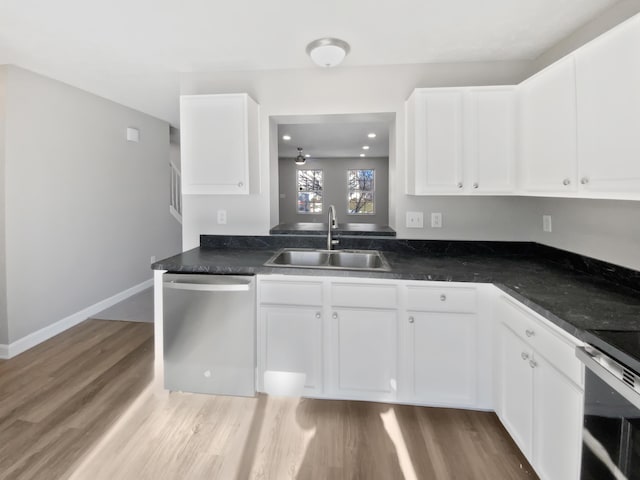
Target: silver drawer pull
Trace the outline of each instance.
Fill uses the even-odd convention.
[[[463,184],[462,182],[458,182],[457,184],[457,188],[461,189],[462,187],[463,189]]]
[[[569,178],[565,178],[562,183],[563,183],[564,186],[566,186],[570,185],[571,182]]]
[[[332,315],[332,316],[333,319],[337,319],[338,317],[338,315],[335,311]]]
[[[585,185],[589,183],[589,178],[587,177],[583,177],[581,180],[581,184]]]
[[[529,354],[525,352],[523,352],[521,353],[521,357],[523,360],[527,360],[529,358]]]
[[[535,335],[535,332],[533,330],[527,329],[525,332],[525,333],[527,337],[531,337]]]
[[[476,189],[480,186],[479,185],[476,181],[473,185],[473,188]]]
[[[318,319],[322,318],[321,317],[321,313],[319,312],[318,312],[315,314],[315,318]]]
[[[243,182],[238,182],[238,187],[241,188],[244,186]]]
[[[441,294],[440,296],[440,300],[442,301],[446,301],[447,298],[445,294]]]
[[[529,361],[529,364],[531,368],[536,368],[537,366],[537,361],[536,363],[533,359]]]
[[[413,316],[410,316],[408,319],[409,323],[414,323],[415,320]]]

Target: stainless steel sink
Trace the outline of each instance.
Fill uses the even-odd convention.
[[[265,266],[288,267],[333,269],[338,270],[361,270],[384,271],[390,270],[389,264],[384,257],[381,252],[374,250],[326,250],[286,248],[280,250],[274,255],[264,264]]]
[[[312,267],[324,266],[328,265],[329,257],[328,251],[293,249],[284,249],[279,252],[267,262],[279,266],[289,266]]]
[[[376,251],[367,252],[359,251],[335,251],[331,254],[330,261],[331,265],[338,267],[349,269],[379,269],[383,267],[383,261],[380,252]]]

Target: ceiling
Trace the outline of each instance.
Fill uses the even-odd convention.
[[[367,122],[365,123],[323,123],[301,124],[280,124],[278,128],[278,156],[294,158],[298,155],[297,147],[303,147],[303,154],[307,154],[314,158],[351,158],[358,157],[362,154],[368,157],[389,157],[389,125],[385,122]],[[368,133],[376,133],[376,138],[369,138]],[[284,140],[283,135],[289,135],[291,140]],[[370,148],[362,149],[363,145]]]
[[[99,2],[80,0],[1,0],[0,5],[0,64],[11,63],[68,83],[170,121],[177,102],[180,73],[236,70],[316,68],[305,54],[305,46],[314,39],[331,35],[346,40],[352,48],[341,68],[368,65],[524,60],[533,59],[619,0],[396,0],[392,2],[372,2],[368,0],[280,0],[276,3],[259,0],[184,0],[180,2],[164,0],[114,0]]]

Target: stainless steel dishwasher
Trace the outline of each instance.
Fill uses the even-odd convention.
[[[163,293],[164,379],[165,388],[176,391],[226,395],[255,396],[256,343],[255,336],[255,276],[176,274],[168,273],[163,276]]]

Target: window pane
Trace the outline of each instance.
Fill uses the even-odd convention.
[[[373,192],[352,191],[349,193],[348,204],[348,214],[375,214]]]
[[[348,199],[347,214],[375,214],[374,193],[374,183],[375,171],[372,169],[364,169],[360,170],[348,170]]]
[[[374,169],[367,169],[365,170],[348,170],[348,181],[350,190],[374,191]]]
[[[323,182],[322,175],[322,170],[297,170],[297,191],[321,191],[323,186],[322,183]]]
[[[297,201],[297,209],[298,213],[322,213],[322,194],[313,192],[298,192]]]

